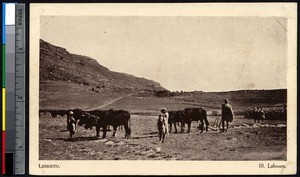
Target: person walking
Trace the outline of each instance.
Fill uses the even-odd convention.
[[[168,121],[169,115],[166,109],[167,108],[163,108],[162,107],[161,112],[159,115],[158,122],[157,121],[157,126],[159,134],[159,141],[162,143],[164,143],[165,135],[168,134],[169,134],[168,125]]]
[[[221,119],[222,123],[222,127],[221,132],[227,132],[228,130],[229,122],[232,122],[233,120],[234,115],[232,107],[229,103],[229,101],[230,100],[226,99],[224,100],[224,104],[222,104],[222,115]],[[224,126],[224,125],[226,121],[226,130]]]

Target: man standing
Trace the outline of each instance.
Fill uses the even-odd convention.
[[[76,127],[76,123],[77,123],[74,117],[74,113],[73,111],[69,111],[69,114],[67,116],[67,128],[70,133],[70,134],[69,138],[72,139],[72,137],[75,133]]]
[[[165,134],[169,133],[168,128],[168,121],[169,115],[166,109],[167,108],[162,108],[161,113],[160,112],[157,124],[159,135],[159,141],[162,143],[164,143]]]
[[[228,127],[229,122],[232,122],[233,120],[234,114],[232,108],[232,107],[229,103],[228,99],[225,99],[225,104],[222,104],[222,127],[221,132],[222,132],[226,131],[227,133]],[[226,128],[225,130],[224,124],[226,121]]]
[[[260,120],[259,123],[262,123],[262,120],[265,119],[265,112],[263,108],[260,108],[259,111]]]

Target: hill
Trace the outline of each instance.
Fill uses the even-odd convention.
[[[187,107],[197,107],[201,106],[209,110],[219,110],[225,98],[228,98],[236,111],[242,111],[254,106],[261,107],[281,107],[287,103],[287,89],[269,90],[246,90],[222,92],[204,92],[200,91],[188,92],[171,92],[162,87],[157,82],[124,73],[113,72],[98,63],[95,59],[89,57],[69,53],[66,49],[51,44],[40,39],[40,92],[39,97],[40,109],[70,109],[74,108],[91,109],[124,109],[133,112],[157,112],[161,107],[165,107],[169,110],[174,110],[183,109]]]
[[[111,71],[107,68],[99,64],[95,59],[85,56],[78,55],[69,53],[65,48],[58,47],[51,44],[43,40],[40,40],[40,82],[43,83],[47,81],[62,81],[85,85],[94,86],[98,88],[107,89],[115,89],[138,90],[165,90],[159,83],[143,78],[138,77],[124,73],[120,73]]]

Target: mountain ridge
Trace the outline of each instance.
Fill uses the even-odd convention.
[[[71,82],[83,85],[88,85],[95,86],[103,88],[114,89],[143,90],[150,90],[155,91],[162,90],[166,90],[157,82],[125,73],[115,72],[110,70],[106,67],[100,64],[94,59],[90,57],[71,53],[67,51],[67,49],[51,44],[41,39],[40,40],[40,82],[49,81],[64,81]]]

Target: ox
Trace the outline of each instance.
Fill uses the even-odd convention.
[[[63,116],[68,114],[68,111],[66,110],[52,110],[50,111],[51,113],[51,117],[54,118],[59,115],[62,117],[63,117]]]
[[[256,123],[261,123],[262,120],[265,119],[265,111],[264,113],[263,109],[259,108],[257,110],[256,108],[253,112],[253,115],[254,123],[258,122]]]
[[[188,108],[184,109],[185,115],[183,126],[185,125],[185,122],[188,126],[188,133],[190,132],[191,122],[194,121],[200,121],[201,125],[199,127],[201,130],[200,134],[201,133],[202,133],[204,128],[204,124],[203,121],[205,122],[206,126],[206,131],[208,131],[209,122],[208,122],[207,118],[207,114],[206,110],[205,110],[201,107],[199,108]]]
[[[39,110],[39,116],[42,117],[40,116],[45,116],[47,112],[45,111],[47,110]]]
[[[122,126],[123,124],[125,131],[125,138],[129,139],[131,134],[130,123],[130,116],[129,112],[122,110],[109,110],[105,111],[103,110],[83,111],[76,109],[78,110],[74,110],[75,117],[76,116],[79,120],[78,125],[80,126],[84,125],[85,130],[86,129],[91,129],[94,125],[96,128],[96,137],[99,137],[100,130],[101,126],[103,130],[103,138],[107,137],[106,136],[107,130],[107,126],[110,125],[113,127],[113,137],[115,137],[115,134],[118,126]]]
[[[75,119],[79,119],[78,125],[80,126],[84,126],[85,129],[92,129],[93,126],[97,127],[96,128],[96,137],[99,137],[100,129],[103,125],[104,119],[106,115],[106,111],[96,110],[90,112],[86,111],[83,111],[79,109],[75,109],[74,111],[73,109]]]
[[[183,132],[183,124],[185,116],[185,112],[182,110],[178,110],[180,111],[169,111],[168,114],[169,112],[169,117],[168,122],[170,126],[169,130],[170,134],[172,130],[172,124],[174,124],[175,132],[176,133],[177,133],[177,129],[176,124],[181,123],[181,132]]]
[[[113,136],[114,138],[118,126],[124,126],[125,132],[125,138],[130,138],[131,133],[130,122],[131,124],[130,118],[130,114],[128,111],[120,110],[108,110],[107,112],[106,110],[106,115],[104,120],[103,123],[103,137],[107,136],[106,135],[107,127],[107,125],[111,125],[113,128]]]

